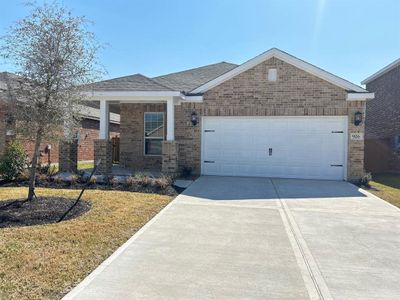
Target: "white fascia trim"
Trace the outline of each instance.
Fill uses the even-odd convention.
[[[176,91],[93,91],[89,92],[84,92],[84,95],[88,97],[88,98],[101,97],[175,97],[183,97],[183,93]]]
[[[395,68],[400,65],[400,58],[399,58],[385,67],[373,74],[360,83],[364,85],[374,80],[379,77]]]
[[[203,102],[203,96],[199,95],[195,95],[197,96],[185,96],[183,102]]]
[[[346,100],[349,101],[363,101],[370,100],[375,98],[375,94],[373,93],[347,93],[347,97]]]
[[[203,93],[212,88],[257,65],[270,58],[275,57],[300,69],[329,82],[346,90],[350,90],[363,93],[367,92],[365,89],[348,81],[330,73],[280,50],[275,48],[273,48],[265,52],[231,70],[212,80],[194,89],[191,93]]]

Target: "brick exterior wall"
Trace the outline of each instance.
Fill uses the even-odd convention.
[[[62,141],[60,142],[59,151],[59,157],[60,155],[59,162],[60,160],[59,167],[59,171],[62,172],[69,172],[76,173],[77,171],[77,142],[75,141]]]
[[[78,161],[94,160],[94,141],[99,138],[99,121],[90,119],[82,119],[82,126],[80,129],[80,141],[78,145]],[[43,151],[49,143],[51,145],[50,158],[51,163],[59,163],[59,143],[55,141],[43,141],[39,147],[40,153],[40,159],[41,163],[48,163],[48,154]],[[0,153],[8,140],[16,137],[11,137],[13,136],[6,137],[6,132],[5,113],[0,112]],[[17,138],[23,145],[29,158],[33,156],[34,141],[23,138]],[[110,123],[109,126],[110,134],[110,138],[119,136],[119,124]]]
[[[78,161],[94,160],[94,141],[99,139],[99,121],[90,119],[82,119],[82,126],[80,130],[80,140],[78,146]],[[109,123],[110,139],[119,135],[119,124]]]
[[[366,140],[365,163],[365,167],[367,171],[375,172],[396,171],[400,171],[400,154],[396,153],[394,147],[396,135],[400,135],[400,66],[399,66],[377,78],[366,85],[367,90],[375,93],[375,99],[368,100],[366,110]]]
[[[94,156],[95,164],[101,158],[101,162],[99,166],[96,171],[96,174],[106,175],[111,174],[112,168],[112,144],[110,140],[100,139],[98,139],[94,141]]]
[[[60,153],[59,152],[59,142],[49,141],[45,141],[40,144],[39,150],[40,160],[40,161],[43,165],[47,163],[49,158],[49,154],[44,152],[47,145],[51,145],[50,157],[50,161],[51,163],[55,163],[59,162]],[[29,158],[30,159],[31,159],[34,151],[34,141],[32,141],[25,139],[19,138],[21,139],[17,139],[22,143]]]
[[[353,132],[364,133],[364,122],[359,126],[354,126],[354,112],[361,111],[365,116],[365,102],[359,101],[350,102],[345,100],[347,94],[345,90],[301,70],[276,58],[272,58],[223,83],[205,93],[203,97],[203,103],[185,103],[175,107],[175,138],[178,144],[178,162],[179,168],[188,167],[192,169],[194,174],[199,174],[201,166],[201,116],[348,116],[348,135]],[[132,167],[159,165],[160,161],[143,160],[143,112],[158,108],[165,110],[165,105],[151,106],[143,104],[122,104],[121,109],[121,160],[126,165]],[[348,137],[348,180],[355,180],[364,174],[364,141],[353,141]],[[267,68],[277,68],[278,78],[276,82],[267,81]],[[199,122],[198,126],[192,126],[190,119],[193,109],[199,117]]]
[[[144,156],[144,112],[165,112],[166,110],[166,104],[121,104],[120,109],[120,162],[122,166],[134,169],[135,170],[161,170],[162,156]],[[166,128],[166,113],[164,115],[164,128]]]
[[[163,141],[162,144],[162,173],[165,174],[175,175],[178,171],[178,143],[175,141]]]

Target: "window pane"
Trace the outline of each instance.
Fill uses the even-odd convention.
[[[164,117],[163,113],[145,113],[145,136],[148,137],[154,137],[163,138],[164,136]]]
[[[148,155],[161,155],[162,153],[162,146],[161,144],[162,140],[160,139],[145,139],[145,154]]]

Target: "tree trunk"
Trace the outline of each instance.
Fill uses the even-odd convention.
[[[32,160],[30,172],[29,185],[28,196],[27,200],[29,201],[33,200],[36,180],[36,176],[37,162],[39,155],[39,148],[41,143],[42,137],[42,131],[41,125],[37,132],[36,137],[35,143]]]

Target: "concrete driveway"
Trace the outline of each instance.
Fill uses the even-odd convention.
[[[257,178],[221,177],[201,177],[161,212],[64,298],[67,299],[246,299],[398,299],[400,294],[400,210],[346,182]]]

